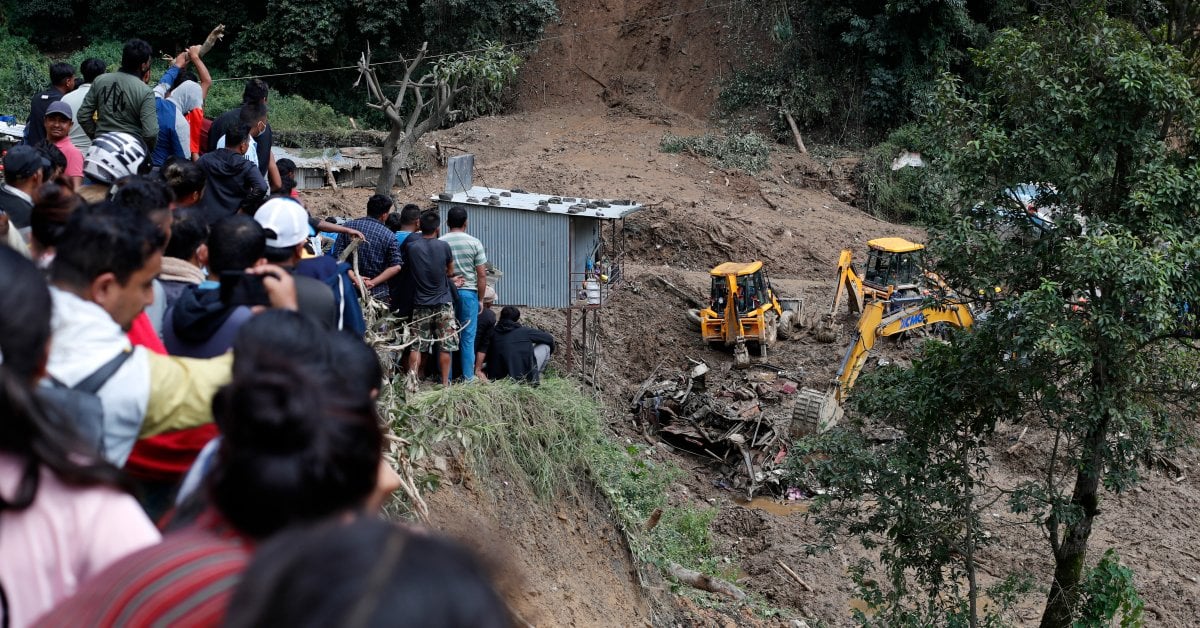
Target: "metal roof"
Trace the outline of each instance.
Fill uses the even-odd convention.
[[[709,273],[713,276],[739,275],[746,275],[751,274],[762,268],[762,261],[754,261],[752,262],[725,262],[712,269]]]
[[[473,186],[468,191],[451,194],[432,195],[430,200],[440,203],[447,203],[499,208],[607,220],[623,218],[644,208],[641,204],[625,199],[602,199],[551,195],[478,186]],[[489,197],[495,197],[493,203],[489,203]],[[595,207],[589,206],[591,204],[600,205]]]
[[[906,253],[924,249],[924,244],[914,243],[902,238],[896,237],[886,237],[868,241],[868,246],[874,248],[893,253]]]

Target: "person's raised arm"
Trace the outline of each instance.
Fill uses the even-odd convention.
[[[213,82],[210,74],[199,53],[201,45],[194,45],[188,49],[188,56],[193,66],[195,67],[202,93],[201,101],[206,100],[208,92]]]

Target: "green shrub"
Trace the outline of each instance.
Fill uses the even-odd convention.
[[[335,111],[327,104],[309,100],[298,95],[282,94],[272,91],[269,100],[269,118],[272,129],[282,131],[323,131],[348,129],[349,125],[347,118]],[[245,83],[241,81],[216,81],[210,89],[205,104],[205,114],[214,118],[225,112],[240,106]]]
[[[750,174],[755,174],[768,167],[771,143],[756,132],[738,134],[734,133],[722,136],[707,134],[700,136],[677,136],[669,133],[665,134],[660,143],[660,151],[671,153],[688,152],[696,156],[708,158],[713,163],[724,169],[739,169]]]
[[[933,143],[916,123],[903,126],[892,132],[884,142],[870,149],[864,157],[855,173],[856,183],[861,194],[860,207],[874,215],[893,222],[914,222],[927,225],[935,223],[948,215],[950,206],[945,183],[936,167],[937,156]],[[891,170],[892,162],[904,151],[921,152],[927,167],[905,167],[898,170]]]
[[[6,31],[0,30],[0,57],[3,61],[0,65],[0,114],[14,116],[19,123],[24,123],[29,113],[30,101],[33,95],[45,89],[49,82],[48,70],[50,59],[41,54],[23,38],[10,35]]]

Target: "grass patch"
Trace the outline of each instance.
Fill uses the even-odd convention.
[[[709,527],[717,512],[716,508],[670,505],[668,490],[683,474],[678,467],[653,460],[647,448],[617,446],[603,431],[599,404],[568,379],[546,376],[538,388],[503,380],[486,384],[466,383],[419,393],[405,405],[401,388],[385,391],[384,409],[394,432],[409,443],[407,454],[413,462],[428,456],[436,445],[447,443],[462,445],[468,465],[482,478],[498,473],[525,483],[543,501],[573,491],[579,477],[590,477],[613,506],[636,557],[662,568],[672,562],[721,577],[721,561],[714,556]],[[647,532],[645,526],[655,511],[662,510],[658,524]]]
[[[660,150],[669,153],[680,153],[685,152],[708,159],[712,163],[724,169],[738,169],[752,175],[768,168],[771,143],[760,135],[753,132],[747,133],[733,133],[726,135],[677,136],[669,133],[665,134],[660,143]]]
[[[588,470],[590,453],[601,434],[598,405],[580,393],[571,381],[557,378],[546,378],[538,388],[507,380],[488,383],[465,383],[417,394],[393,419],[393,430],[412,443],[409,454],[414,462],[425,456],[429,448],[440,442],[457,441],[466,449],[468,461],[480,472],[502,471],[519,480],[524,480],[539,498],[555,497],[572,486],[574,477]]]
[[[327,104],[309,100],[297,95],[283,94],[272,90],[269,99],[269,120],[274,131],[341,131],[350,129],[349,121],[347,117],[338,113]],[[242,95],[245,85],[245,81],[219,81],[212,84],[205,102],[205,114],[214,118],[229,110],[240,106]]]

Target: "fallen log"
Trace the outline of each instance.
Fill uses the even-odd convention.
[[[781,560],[777,559],[777,563],[794,579],[798,582],[805,591],[811,592],[812,590],[811,586],[806,583],[798,574],[789,567]]]
[[[669,566],[668,571],[670,575],[680,582],[698,589],[727,596],[735,600],[745,599],[746,594],[733,584],[711,576],[685,568],[673,561]]]

